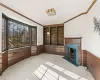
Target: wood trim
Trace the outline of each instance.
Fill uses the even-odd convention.
[[[61,27],[62,26],[63,28],[64,24],[53,24],[51,25],[44,25],[44,29],[46,27],[59,27],[60,26]]]
[[[1,6],[17,14],[33,22],[39,25],[43,26],[43,25],[35,21],[30,18],[29,18],[26,16],[22,14],[11,8],[7,6],[2,3],[0,3],[0,7]]]
[[[65,37],[65,39],[81,39],[83,37]]]
[[[87,10],[86,12],[83,12],[72,18],[64,22],[64,24],[74,19],[86,14],[89,12],[96,2],[98,0],[94,0],[90,6]]]

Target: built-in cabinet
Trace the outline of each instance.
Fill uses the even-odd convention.
[[[19,48],[17,48],[11,49],[0,54],[0,76],[4,70],[5,71],[9,66],[10,66],[18,62],[31,56],[34,56],[39,54],[43,52],[43,45],[39,45],[37,46],[30,46]]]
[[[8,65],[10,66],[22,60],[31,56],[31,48],[29,47],[25,47],[27,48],[22,48],[10,50],[8,52]]]
[[[1,75],[2,67],[2,55],[0,53],[0,73]]]
[[[64,41],[64,27],[62,26],[55,26],[53,27],[44,27],[44,45],[63,45]]]
[[[51,25],[47,26],[44,27],[44,52],[49,53],[55,54],[59,54],[64,55],[64,25],[62,24],[57,25],[59,24],[55,25]]]

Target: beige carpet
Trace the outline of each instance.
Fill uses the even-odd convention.
[[[81,66],[77,67],[70,63],[64,59],[62,57],[64,56],[57,55],[47,54],[43,53],[43,54],[37,56],[33,56],[18,63],[8,68],[2,75],[1,77],[0,75],[0,80],[94,80],[89,71],[87,70],[86,69],[86,68]]]

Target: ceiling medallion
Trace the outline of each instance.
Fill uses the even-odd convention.
[[[56,12],[54,8],[52,8],[47,10],[46,9],[46,13],[49,15],[47,16],[55,16],[56,14]]]

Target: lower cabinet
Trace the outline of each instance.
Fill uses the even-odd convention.
[[[8,50],[9,51],[4,51],[4,52],[0,54],[0,76],[4,70],[5,71],[9,66],[10,66],[18,62],[31,56],[37,55],[38,53],[37,52],[37,48],[39,47],[35,46],[32,46],[30,47],[17,48],[15,49],[16,48],[12,49]]]
[[[2,72],[2,55],[0,55],[0,76]]]
[[[60,55],[65,55],[64,46],[62,45],[44,45],[44,52],[47,53]]]
[[[10,66],[22,60],[31,56],[31,47],[24,47],[26,48],[22,48],[11,50],[8,51],[8,66]]]
[[[32,46],[31,49],[31,56],[33,56],[37,54],[37,46]]]
[[[0,63],[0,76],[2,73],[2,63]]]

